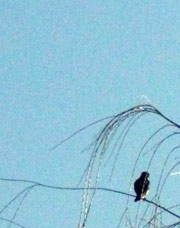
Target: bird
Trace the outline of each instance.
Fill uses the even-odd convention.
[[[140,176],[134,183],[134,189],[136,193],[136,197],[134,201],[136,201],[134,202],[140,201],[140,200],[145,198],[149,192],[150,180],[149,182],[148,178],[150,174],[147,172],[142,172]]]

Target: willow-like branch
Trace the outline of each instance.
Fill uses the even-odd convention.
[[[33,184],[35,189],[35,187],[41,187],[53,189],[60,190],[78,191],[82,191],[87,189],[90,190],[96,190],[110,192],[118,194],[124,195],[135,198],[136,196],[125,192],[113,189],[101,187],[92,188],[94,187],[87,188],[79,187],[62,187],[56,186],[45,184],[43,184],[39,182],[33,181],[22,179],[14,179],[0,178],[0,181],[15,182],[19,182]],[[164,207],[150,200],[144,199],[143,201],[151,204],[162,209],[163,210],[172,215],[175,217],[180,219],[180,216],[176,214]]]

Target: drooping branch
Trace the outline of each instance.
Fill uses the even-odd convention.
[[[84,178],[85,182],[84,187],[62,187],[44,184],[34,181],[17,179],[12,179],[0,178],[1,181],[18,182],[25,183],[25,188],[10,201],[4,207],[0,212],[4,211],[11,204],[21,195],[24,194],[24,198],[28,194],[29,188],[42,187],[51,189],[73,191],[83,191],[83,197],[81,213],[80,220],[80,228],[82,223],[85,225],[92,203],[94,197],[97,191],[105,191],[111,193],[121,194],[127,196],[127,202],[126,209],[128,209],[128,203],[130,197],[135,197],[134,195],[130,194],[130,190],[128,193],[113,189],[108,188],[98,187],[99,178],[101,165],[103,165],[105,155],[108,153],[108,149],[111,149],[110,157],[115,154],[115,160],[113,164],[111,176],[116,165],[121,148],[129,132],[136,121],[138,119],[145,114],[150,114],[158,116],[163,119],[168,123],[157,130],[147,139],[139,153],[134,166],[130,182],[130,186],[132,184],[133,176],[139,160],[145,148],[150,141],[167,127],[172,127],[176,129],[176,131],[174,131],[170,134],[162,139],[149,150],[152,153],[147,169],[148,170],[160,146],[168,139],[175,135],[180,135],[180,125],[171,120],[164,115],[157,109],[154,106],[145,104],[146,105],[138,105],[116,115],[104,118],[91,123],[72,134],[68,137],[63,140],[50,149],[50,151],[54,150],[81,132],[90,127],[94,125],[109,119],[109,120],[101,130],[95,139],[85,150],[90,148],[92,150],[90,159],[86,167],[82,177]],[[166,208],[157,203],[154,202],[154,199],[150,200],[143,200],[147,203],[148,207],[152,204],[155,208],[159,208],[163,211],[179,219],[180,216],[170,211],[171,208]],[[157,193],[160,187],[160,182],[162,177],[162,173],[161,175],[157,189]],[[123,125],[129,118],[129,120],[123,129],[121,129]],[[13,218],[15,218],[16,213],[19,209],[19,206],[15,213]],[[10,224],[13,223],[13,219],[12,219]],[[119,133],[119,129],[121,130],[120,135]],[[30,183],[31,186],[27,187]],[[119,135],[117,138],[117,132]],[[116,144],[114,146],[112,142]],[[137,210],[137,215],[139,212]],[[174,227],[174,225],[170,227]]]

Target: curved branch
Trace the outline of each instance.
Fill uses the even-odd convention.
[[[66,138],[61,141],[57,144],[50,148],[49,151],[53,151],[54,150],[63,144],[67,141],[72,138],[79,133],[88,128],[96,124],[106,120],[115,117],[113,116],[109,116],[104,118],[103,118],[93,122],[83,127],[76,131]]]

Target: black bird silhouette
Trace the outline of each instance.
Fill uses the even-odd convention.
[[[149,173],[147,172],[142,172],[140,177],[135,181],[134,185],[134,189],[137,195],[134,201],[135,201],[135,202],[145,198],[147,195],[149,191],[149,187],[150,183],[148,179],[149,175]]]

